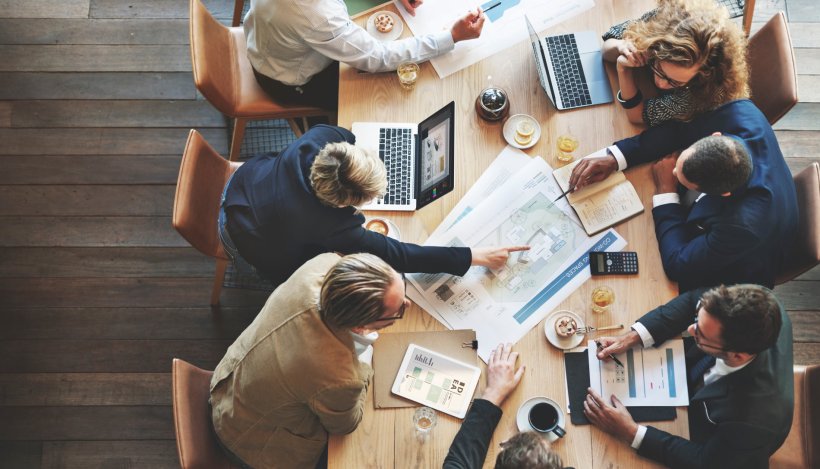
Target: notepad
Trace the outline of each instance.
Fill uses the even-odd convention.
[[[644,211],[644,207],[633,185],[629,182],[621,171],[616,171],[604,180],[585,187],[567,195],[567,201],[577,214],[584,228],[588,235],[593,235]],[[569,181],[573,168],[582,160],[578,161],[553,171],[553,175],[562,191],[566,191],[569,187]]]
[[[476,367],[456,360],[415,344],[410,344],[406,352],[391,390],[393,393],[440,411],[459,418],[465,417],[480,377],[480,369]]]

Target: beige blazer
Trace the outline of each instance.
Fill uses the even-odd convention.
[[[349,330],[330,330],[320,319],[317,309],[320,288],[324,275],[341,257],[328,252],[310,260],[274,291],[257,317],[229,348],[214,373],[211,383],[212,416],[216,432],[223,444],[246,463],[256,468],[313,468],[327,442],[327,433],[345,434],[353,431],[361,420],[368,383],[372,375],[372,368],[358,361]]]

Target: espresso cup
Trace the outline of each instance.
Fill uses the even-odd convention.
[[[547,402],[541,402],[534,405],[530,410],[528,414],[528,420],[531,427],[535,430],[541,433],[553,433],[559,438],[564,436],[566,432],[559,424],[560,409],[551,403]]]

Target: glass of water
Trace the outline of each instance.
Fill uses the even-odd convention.
[[[418,407],[414,413],[413,418],[414,427],[416,432],[416,436],[419,441],[424,442],[429,438],[429,434],[436,425],[437,421],[437,414],[432,408],[426,407]]]

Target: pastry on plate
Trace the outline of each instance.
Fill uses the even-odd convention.
[[[577,332],[578,328],[577,324],[574,318],[567,316],[559,316],[556,320],[554,325],[556,332],[559,337],[571,337]]]
[[[382,33],[388,33],[393,29],[394,25],[394,20],[390,15],[386,14],[380,14],[374,19],[374,24],[377,30]]]

